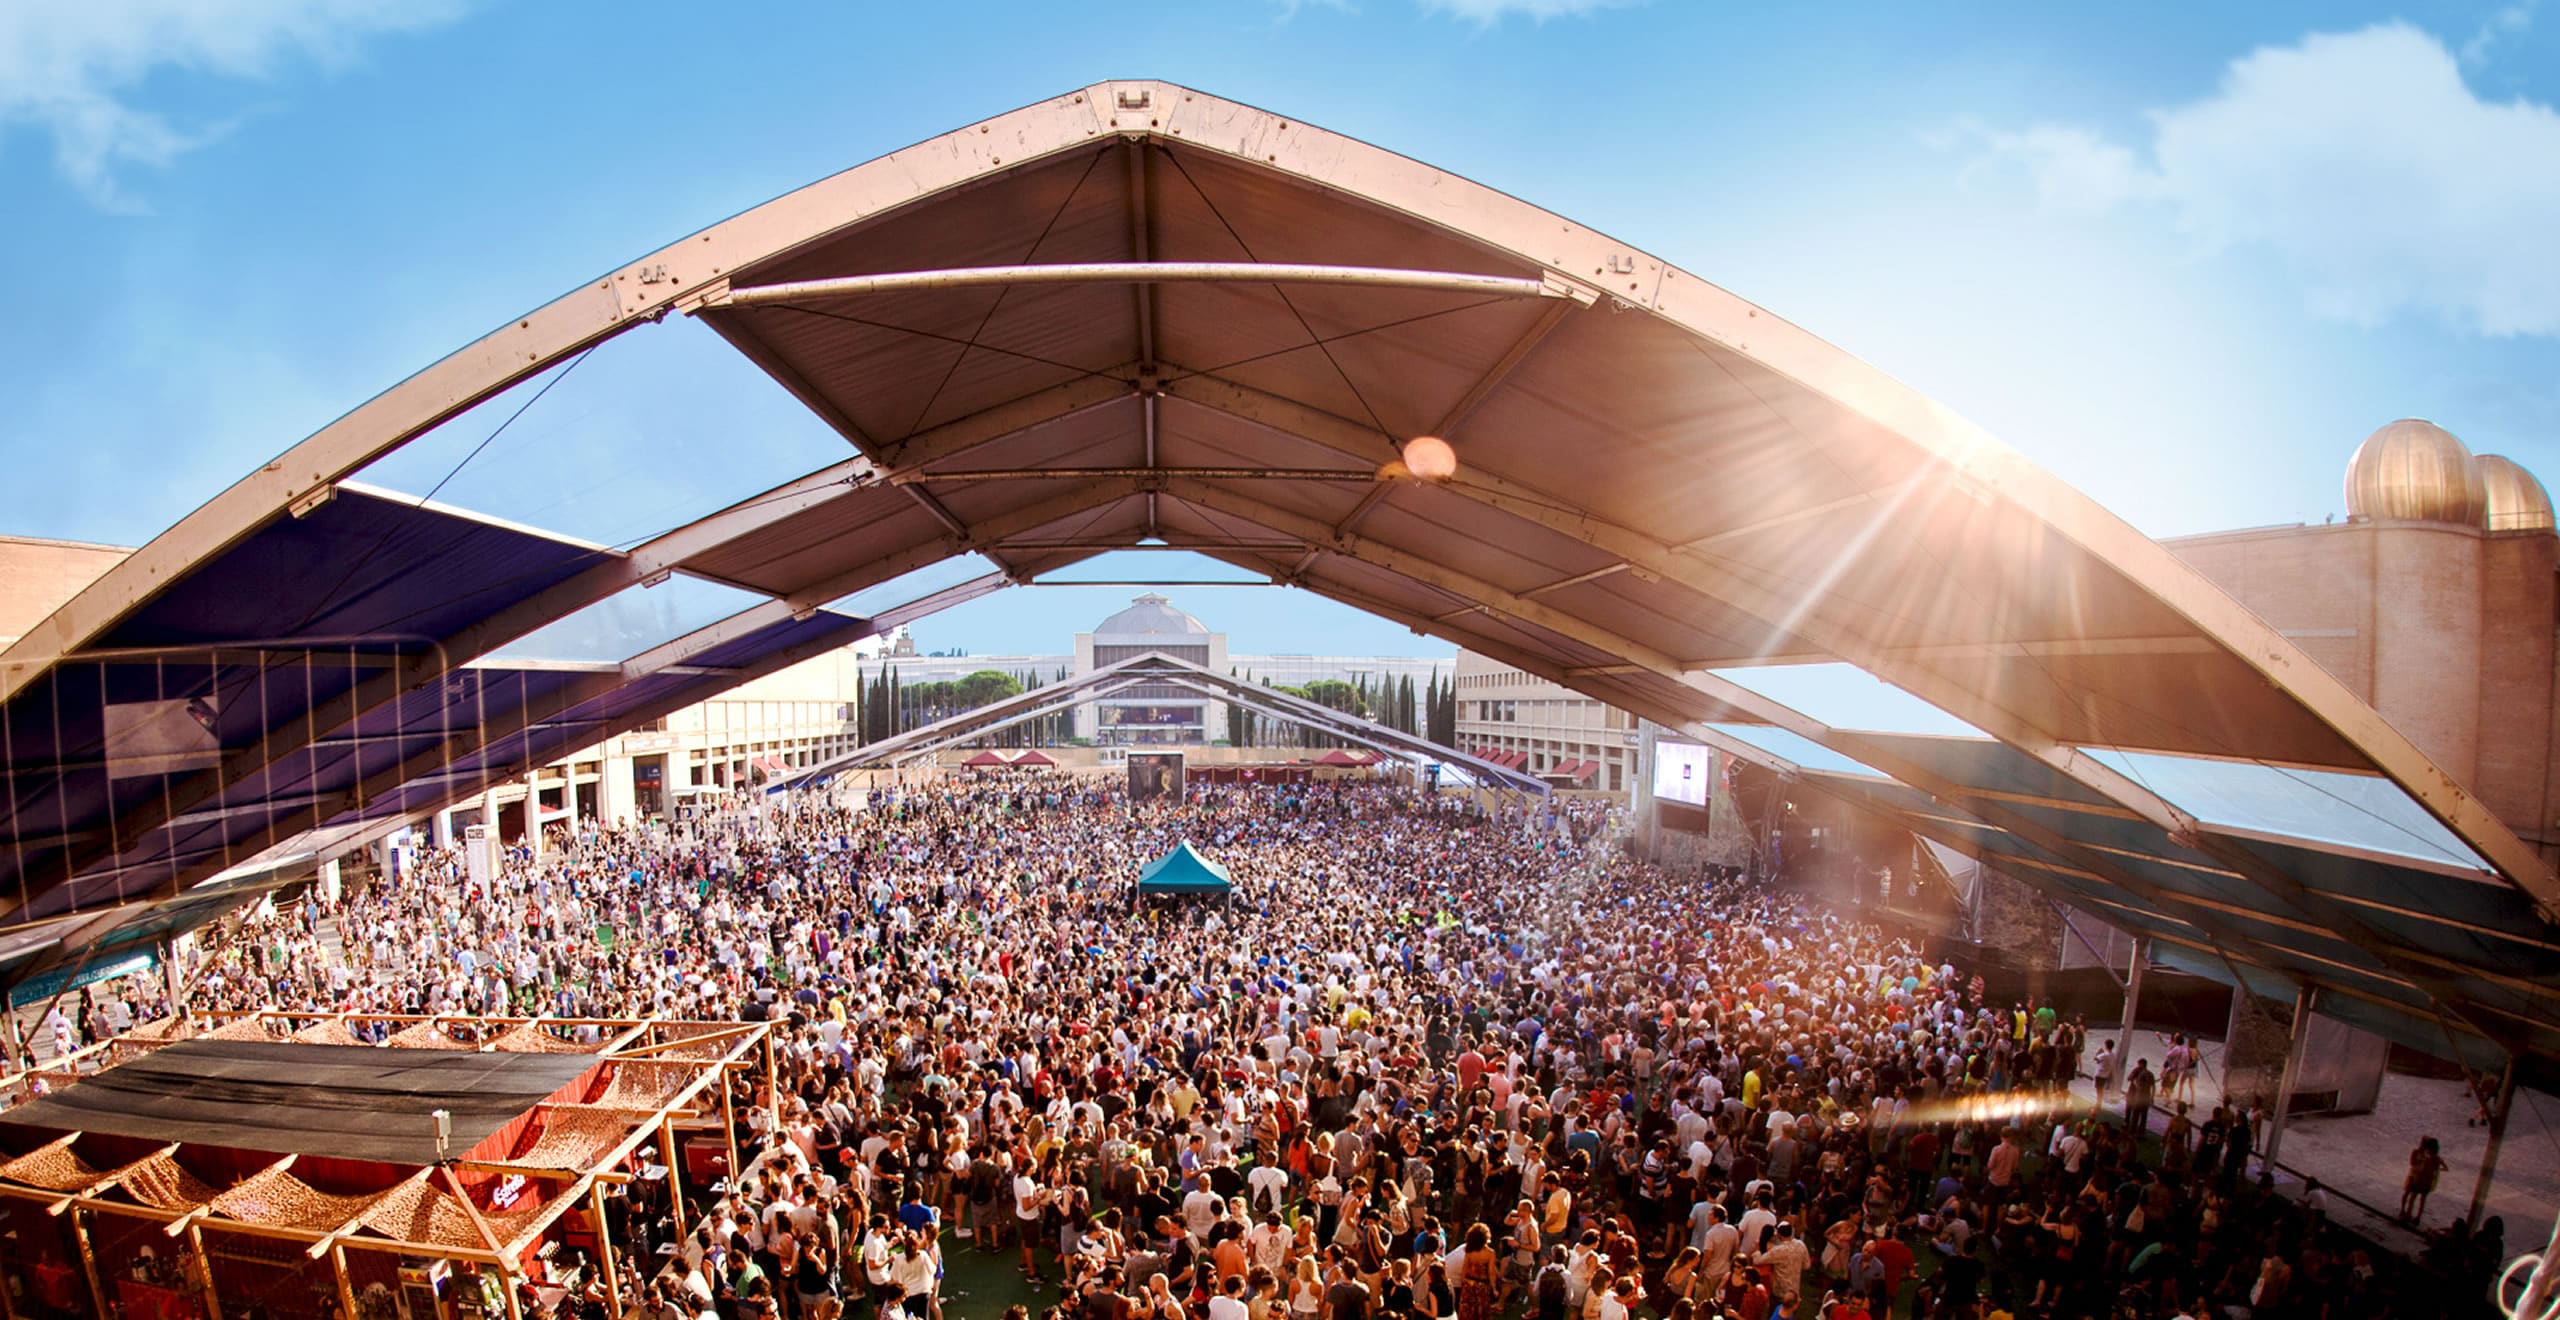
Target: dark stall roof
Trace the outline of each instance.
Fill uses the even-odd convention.
[[[95,1132],[159,1141],[425,1165],[439,1160],[432,1113],[441,1108],[450,1115],[449,1155],[456,1158],[603,1063],[595,1055],[415,1050],[308,1044],[196,1040],[168,1046],[10,1111],[8,1122],[61,1131]]]

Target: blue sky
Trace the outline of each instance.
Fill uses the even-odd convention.
[[[23,0],[0,6],[0,220],[17,314],[1,320],[0,531],[135,544],[337,414],[493,326],[663,242],[835,170],[999,111],[1107,77],[1163,76],[1383,144],[1610,231],[1787,316],[1935,395],[2156,535],[2321,518],[2340,511],[2339,474],[2357,439],[2394,416],[2421,415],[2552,476],[2560,461],[2560,4],[2150,6],[1589,4],[1588,0],[1208,0],[1104,18],[1078,7],[178,0]],[[842,445],[698,329],[678,327],[609,344],[458,473],[453,465],[500,417],[484,409],[381,465],[368,479],[618,544],[841,456]],[[1173,593],[1250,651],[1445,652],[1444,646],[1290,592],[1204,589]],[[928,648],[1052,649],[1133,592],[1090,588],[1005,592],[920,628]],[[1156,556],[1084,570],[1110,578],[1216,572]]]

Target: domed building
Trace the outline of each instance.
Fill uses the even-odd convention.
[[[2486,530],[2493,532],[2549,530],[2555,527],[2553,506],[2545,489],[2532,474],[2514,461],[2499,455],[2480,455],[2473,461],[2484,486]]]
[[[2361,444],[2349,462],[2345,478],[2346,506],[2351,519],[2440,522],[2478,526],[2483,522],[2486,499],[2482,476],[2468,448],[2451,433],[2428,421],[2404,418],[2377,429]]]
[[[2380,427],[2355,448],[2344,475],[2347,520],[2325,524],[2255,528],[2170,539],[2163,544],[2244,605],[2256,611],[2414,742],[2547,858],[2560,859],[2560,779],[2552,776],[2552,748],[2560,746],[2560,660],[2552,621],[2560,615],[2560,547],[2548,494],[2530,472],[2503,456],[2474,454],[2454,433],[2428,420],[2401,419]]]
[[[1223,673],[1228,667],[1227,638],[1176,607],[1164,595],[1149,593],[1134,598],[1130,606],[1103,619],[1091,632],[1077,634],[1074,672],[1079,675],[1144,654],[1161,653]],[[1206,744],[1213,730],[1224,731],[1225,703],[1209,700],[1193,690],[1169,684],[1146,684],[1078,708],[1076,733],[1101,746]]]

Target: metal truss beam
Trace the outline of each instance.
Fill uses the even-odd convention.
[[[999,549],[1010,539],[1038,530],[1060,520],[1101,509],[1137,493],[1140,483],[1126,479],[1102,479],[1004,514],[980,520],[964,533],[949,534],[801,586],[782,598],[794,612],[810,611],[869,587],[957,556]]]
[[[704,308],[791,305],[921,291],[1061,285],[1211,283],[1287,284],[1445,292],[1491,297],[1572,299],[1571,291],[1558,281],[1483,273],[1299,263],[1126,261],[1122,262],[1051,263],[909,271],[713,289],[699,296]]]
[[[1254,705],[1272,716],[1348,738],[1356,738],[1404,757],[1424,757],[1461,764],[1480,780],[1489,779],[1534,792],[1546,791],[1543,783],[1468,754],[1377,723],[1160,653],[1148,653],[1104,666],[1061,683],[1033,689],[854,750],[784,779],[784,784],[904,757],[922,748],[937,747],[978,735],[1015,719],[1097,699],[1096,689],[1151,682],[1182,685],[1211,699]]]
[[[1969,812],[2157,904],[2173,905],[2194,915],[2210,911],[2206,905],[2138,878],[2111,859],[2038,820],[1943,776],[1870,740],[1833,729],[1775,701],[1569,613],[1405,551],[1353,536],[1335,537],[1327,550],[1377,567],[1626,660],[1696,690],[1713,701],[1816,742],[1941,799],[1965,804]],[[1328,524],[1201,481],[1176,481],[1170,492],[1187,502],[1319,545],[1332,531]],[[2376,938],[2359,918],[2347,917],[2354,923],[2335,932],[2430,995],[2447,1011],[2468,1016],[2483,1033],[2514,1038],[2512,1029],[2481,1022],[2446,976],[2394,945]],[[2259,945],[2215,914],[2205,919],[2221,938]],[[2366,933],[2360,942],[2350,932]]]
[[[562,617],[628,589],[663,581],[690,559],[844,497],[872,477],[868,461],[856,459],[832,465],[656,537],[625,554],[600,553],[595,565],[446,637],[430,640],[395,663],[261,732],[255,741],[227,752],[217,766],[172,784],[165,793],[119,816],[111,835],[70,851],[60,863],[67,881],[108,858],[128,851],[170,821],[310,746],[314,740],[443,677],[470,661]],[[335,656],[320,651],[297,659],[333,665]]]

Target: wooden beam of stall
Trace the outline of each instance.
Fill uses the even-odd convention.
[[[746,1024],[644,1045],[623,1047],[614,1052],[611,1057],[623,1059],[633,1059],[650,1057],[672,1049],[714,1042],[752,1033],[760,1024]]]
[[[636,1024],[625,1024],[619,1034],[604,1046],[600,1053],[609,1058],[628,1046],[632,1040],[643,1035],[650,1030],[651,1023],[644,1020]]]
[[[71,1211],[70,1221],[83,1270],[97,1307],[95,1314],[102,1317],[116,1314],[108,1307],[108,1298],[99,1274],[93,1246],[82,1217],[75,1206]]]
[[[353,1290],[343,1247],[332,1238],[328,1251],[341,1304],[349,1318],[360,1315]]]
[[[556,1197],[551,1198],[502,1245],[502,1252],[510,1261],[516,1258],[525,1244],[540,1235],[601,1183],[589,1181],[590,1175],[582,1175],[581,1180]]]
[[[667,1188],[674,1231],[681,1235],[689,1230],[682,1184],[679,1154],[672,1120],[662,1120],[658,1127],[666,1168]]]
[[[151,1155],[124,1165],[84,1188],[65,1196],[45,1209],[48,1215],[58,1215],[76,1201],[86,1201],[116,1187],[130,1174],[151,1161],[172,1155],[181,1147],[177,1142],[162,1147]]]
[[[626,1172],[601,1170],[591,1172],[502,1162],[461,1160],[453,1162],[453,1167],[464,1171],[519,1176],[553,1182],[573,1183],[589,1177],[602,1182],[617,1184],[630,1181],[634,1176]]]
[[[188,1242],[200,1276],[206,1304],[207,1320],[223,1320],[210,1258],[206,1251],[201,1232],[190,1222],[187,1232]]]
[[[375,1198],[347,1220],[328,1232],[306,1249],[306,1258],[316,1261],[336,1242],[354,1232],[383,1198],[412,1184],[423,1183],[431,1170],[421,1169]]]
[[[351,1244],[359,1249],[387,1251],[430,1257],[443,1257],[475,1263],[496,1263],[496,1257],[484,1249],[417,1242],[388,1237],[351,1235],[339,1239],[340,1246]],[[316,1230],[270,1226],[227,1218],[215,1218],[204,1221],[204,1226],[216,1232],[241,1234],[309,1246],[321,1236]]]
[[[213,1200],[190,1210],[164,1227],[164,1234],[174,1238],[189,1225],[197,1221],[213,1217],[217,1213]],[[299,1158],[299,1154],[288,1154],[243,1179],[235,1187],[270,1173],[289,1169]],[[226,1219],[226,1223],[239,1222]]]
[[[739,1063],[745,1054],[764,1039],[765,1024],[759,1024],[758,1033],[743,1037],[721,1060],[703,1063],[701,1074],[674,1094],[631,1134],[591,1165],[591,1169],[609,1169],[631,1154],[650,1135],[651,1129],[663,1124],[672,1116],[696,1117],[700,1115],[686,1107],[714,1077],[724,1077],[729,1066]]]
[[[442,1170],[448,1185],[466,1213],[475,1230],[492,1253],[502,1257],[499,1266],[502,1276],[512,1277],[516,1272],[514,1266],[504,1259],[504,1245],[498,1239],[453,1170],[448,1167]]]
[[[777,1054],[768,1022],[758,1034],[758,1039],[762,1042],[768,1106],[768,1133],[779,1133],[782,1128],[782,1114],[779,1090],[779,1072]]]
[[[592,1229],[598,1248],[598,1263],[606,1275],[609,1315],[620,1317],[628,1314],[621,1283],[618,1252],[613,1242],[605,1209],[604,1185],[599,1182],[590,1186],[588,1213],[592,1221]]]

